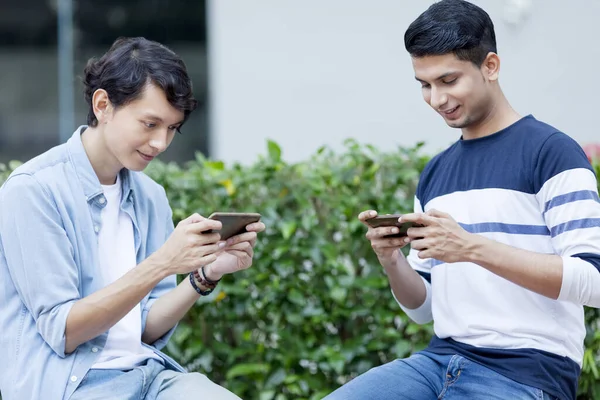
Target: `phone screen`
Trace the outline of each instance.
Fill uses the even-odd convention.
[[[217,220],[222,223],[222,228],[216,232],[221,235],[221,240],[226,240],[233,236],[246,232],[246,225],[260,221],[261,215],[257,213],[233,213],[215,212],[209,216],[210,219]]]

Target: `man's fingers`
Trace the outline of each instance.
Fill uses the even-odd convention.
[[[381,238],[385,236],[392,235],[399,233],[399,228],[395,227],[381,227],[377,228],[372,228],[367,231],[366,236],[369,240],[375,240]]]
[[[257,223],[253,223],[246,226],[246,230],[249,232],[260,232],[264,231],[266,227],[264,223],[260,222],[255,222]]]
[[[415,250],[426,250],[432,247],[434,245],[433,244],[430,240],[426,239],[415,239],[411,240],[411,247]]]
[[[178,227],[180,225],[187,225],[205,220],[206,218],[201,215],[197,213],[195,213],[182,220],[178,223]]]
[[[450,215],[441,211],[435,209],[431,209],[427,211],[426,214],[427,215],[434,217],[441,218],[450,218]]]
[[[216,258],[216,253],[220,250],[220,246],[216,243],[212,244],[209,244],[198,247],[197,253],[198,257],[205,257],[214,253]]]
[[[373,218],[377,216],[377,212],[374,210],[367,210],[362,212],[358,215],[358,219],[362,222],[364,223],[367,220]]]
[[[226,250],[228,251],[232,250],[247,251],[252,250],[252,246],[251,246],[250,242],[246,241],[232,245],[228,245]]]
[[[195,213],[191,215],[185,220],[188,223],[195,223],[203,221],[207,219],[201,215],[197,213]]]
[[[257,237],[257,233],[255,232],[245,232],[238,235],[236,235],[232,237],[227,240],[227,245],[230,247],[239,243],[255,241]]]
[[[405,246],[407,243],[405,237],[401,237],[397,238],[385,238],[371,241],[372,248],[377,250],[381,250],[389,248],[399,248]]]
[[[194,223],[191,223],[186,226],[189,232],[199,234],[209,231],[214,230],[220,230],[222,227],[222,222],[205,218],[201,220]]]
[[[427,226],[435,223],[435,217],[429,215],[425,213],[411,213],[409,214],[405,214],[400,217],[399,220],[402,223],[410,222]]]
[[[404,223],[406,222],[421,223],[426,216],[426,214],[422,213],[409,213],[403,215],[399,218],[399,222]]]
[[[427,259],[434,258],[434,256],[432,250],[429,249],[425,249],[420,251],[417,253],[418,258],[423,259]]]
[[[426,237],[429,230],[427,227],[412,227],[407,230],[407,235],[410,239],[414,240],[415,239]]]
[[[217,246],[220,239],[220,235],[217,231],[213,233],[209,233],[194,235],[189,236],[191,242],[196,245],[204,246],[210,244],[217,244]],[[224,247],[224,242],[223,243],[220,247]]]

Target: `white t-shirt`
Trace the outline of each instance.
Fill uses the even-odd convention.
[[[120,176],[114,185],[102,185],[106,200],[106,204],[101,213],[102,226],[98,236],[99,256],[99,265],[105,286],[109,285],[124,275],[136,266],[136,260],[133,225],[130,216],[120,209],[122,193]],[[139,303],[114,326],[109,330],[107,342],[97,361],[91,368],[98,369],[112,369],[127,370],[139,365],[149,358],[161,359],[151,351],[141,345],[141,309]]]

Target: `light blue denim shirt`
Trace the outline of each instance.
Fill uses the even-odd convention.
[[[101,226],[101,210],[106,204],[101,185],[84,150],[81,139],[82,125],[68,141],[27,162],[12,173],[0,190],[0,388],[4,400],[53,400],[68,399],[101,353],[107,338],[107,333],[79,346],[73,353],[65,355],[65,329],[67,316],[74,302],[104,287],[99,274],[97,236]],[[121,174],[123,189],[122,210],[129,214],[133,222],[135,244],[138,264],[164,244],[173,229],[172,215],[164,189],[142,173],[123,170]],[[176,286],[176,277],[172,276],[159,283],[141,303],[142,315],[140,323],[144,326],[149,309],[156,299]],[[180,365],[159,351],[166,343],[173,330],[150,347],[173,369],[184,371]]]

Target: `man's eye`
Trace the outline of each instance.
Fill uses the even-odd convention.
[[[430,85],[428,84],[423,84],[422,83],[421,88],[424,89],[430,88]]]
[[[152,128],[156,127],[156,124],[154,123],[150,123],[146,122],[144,123],[147,128]]]
[[[454,84],[457,80],[457,78],[452,79],[447,81],[443,81],[443,83],[449,85]]]

